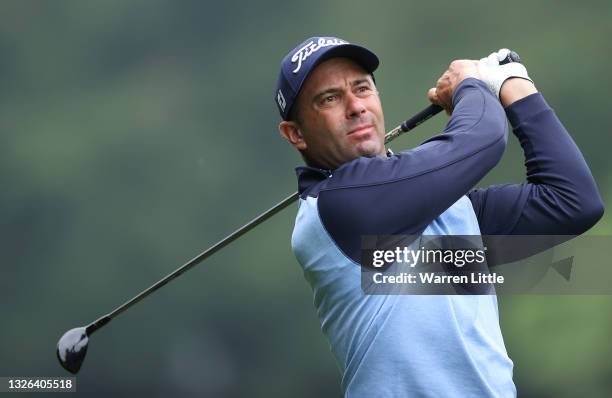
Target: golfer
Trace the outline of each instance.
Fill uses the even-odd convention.
[[[503,50],[479,61],[455,60],[428,93],[429,100],[444,107],[451,116],[444,131],[413,149],[393,154],[384,147],[384,115],[373,74],[380,60],[368,49],[334,37],[312,37],[297,45],[282,61],[274,97],[282,119],[278,128],[285,140],[300,151],[306,165],[297,169],[300,200],[291,246],[314,293],[314,305],[342,375],[341,388],[346,397],[515,397],[516,389],[512,379],[513,364],[506,351],[500,329],[496,295],[366,295],[361,288],[361,235],[578,235],[588,230],[603,214],[602,202],[594,179],[578,147],[530,79],[523,64],[498,65]],[[507,118],[525,153],[526,182],[473,190],[475,185],[500,161],[507,141]]]

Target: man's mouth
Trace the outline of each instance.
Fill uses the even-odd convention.
[[[373,128],[373,125],[371,124],[367,124],[369,125],[365,125],[359,126],[351,130],[346,134],[348,135],[357,135],[368,132]]]

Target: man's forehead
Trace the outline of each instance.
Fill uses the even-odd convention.
[[[360,80],[371,75],[361,66],[349,58],[333,58],[320,63],[311,73],[305,83],[302,91],[307,92],[316,91],[327,88],[329,86],[335,86],[343,84],[351,83],[356,80]]]

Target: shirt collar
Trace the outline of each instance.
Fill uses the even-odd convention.
[[[298,179],[298,191],[300,195],[309,188],[313,185],[328,178],[332,175],[332,171],[309,166],[300,166],[295,169]]]
[[[295,169],[298,179],[298,193],[301,195],[309,188],[315,184],[328,178],[332,177],[332,170],[319,168],[310,166],[300,166]],[[387,148],[386,155],[387,157],[391,157],[394,155],[393,151],[389,148]]]

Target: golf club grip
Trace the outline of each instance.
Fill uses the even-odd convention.
[[[401,124],[400,128],[402,132],[406,132],[416,127],[430,118],[443,110],[441,106],[433,104],[423,110]]]
[[[513,52],[515,51],[510,51],[506,56],[505,58],[500,61],[499,62],[500,65],[502,65],[513,62],[520,63],[521,63],[521,59],[517,52]]]
[[[443,110],[441,106],[433,104],[428,107],[422,111],[418,113],[411,118],[402,123],[400,127],[401,132],[406,132],[416,127],[422,123]],[[505,58],[498,62],[502,65],[514,62],[520,63],[521,61],[520,57],[515,51],[510,51]],[[392,135],[390,132],[388,142],[400,134]]]

